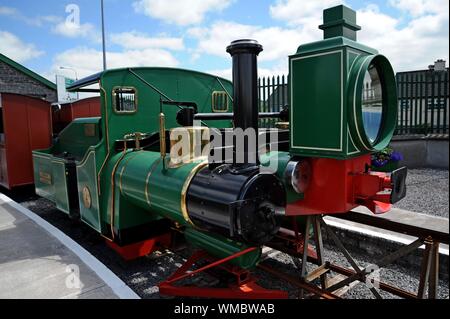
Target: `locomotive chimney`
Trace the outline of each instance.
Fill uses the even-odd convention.
[[[244,135],[244,163],[238,163],[239,166],[257,165],[259,163],[258,156],[258,103],[259,105],[257,82],[257,55],[263,50],[262,46],[257,41],[248,39],[234,40],[225,50],[232,56],[233,66],[233,106],[234,104],[233,114],[234,128],[240,128],[244,131],[249,128],[253,129],[255,134],[255,145],[249,145],[249,140],[248,135]],[[233,163],[236,164],[236,154],[234,154]],[[236,153],[236,141],[234,147]]]

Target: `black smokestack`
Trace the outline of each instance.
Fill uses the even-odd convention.
[[[249,128],[253,128],[256,135],[256,144],[250,147],[249,142],[247,137],[245,137],[244,157],[244,161],[243,165],[258,165],[258,114],[259,104],[257,82],[257,55],[264,49],[257,41],[248,39],[234,40],[225,50],[232,56],[233,64],[233,106],[234,104],[233,114],[234,128],[240,128],[244,131]]]

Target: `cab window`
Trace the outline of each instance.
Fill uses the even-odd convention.
[[[228,106],[229,102],[228,101],[228,94],[224,91],[214,91],[212,94],[212,111],[215,112],[228,112],[229,107]]]
[[[133,113],[137,111],[137,93],[135,88],[131,87],[117,87],[113,89],[113,105],[115,113]]]

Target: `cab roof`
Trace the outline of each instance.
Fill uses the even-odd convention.
[[[202,74],[212,76],[224,81],[231,82],[226,79],[219,76],[198,71],[179,68],[157,67],[127,67],[129,68],[124,68],[110,69],[102,71],[86,77],[75,82],[71,84],[66,88],[68,92],[78,91],[82,91],[91,92],[95,91],[98,92],[98,90],[90,89],[82,89],[88,86],[99,82],[105,73],[106,74],[112,72],[123,71],[138,70],[147,69],[145,70],[154,69],[165,69],[185,71]]]

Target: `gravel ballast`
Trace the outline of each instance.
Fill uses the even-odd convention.
[[[430,215],[431,215],[449,218],[449,170],[433,169],[409,169],[406,182],[407,188],[407,196],[393,206],[398,208]]]

